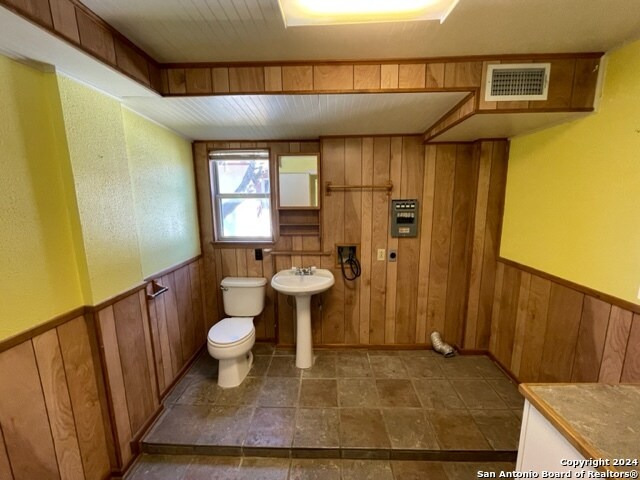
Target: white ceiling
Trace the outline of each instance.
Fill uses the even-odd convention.
[[[425,21],[368,25],[315,26],[285,28],[276,0],[82,0],[87,6],[161,62],[214,62],[292,60],[369,59],[535,53],[606,51],[630,39],[640,37],[640,0],[461,0],[443,24]]]
[[[124,105],[192,139],[225,139],[246,140],[269,139],[305,139],[331,135],[386,134],[421,133],[459,102],[467,94],[462,92],[434,93],[299,95],[248,95],[238,96],[153,98],[145,97],[123,98]]]
[[[121,100],[126,106],[190,139],[302,139],[328,135],[422,133],[432,124],[461,100],[467,93],[460,92],[382,94],[314,95],[251,95],[204,97],[174,97],[164,98],[7,10],[0,6],[0,52],[11,57],[53,66],[60,72],[77,79]]]
[[[477,114],[445,131],[431,140],[435,142],[466,141],[474,141],[480,138],[509,138],[524,133],[529,133],[578,119],[591,114],[590,112],[537,112],[515,113],[502,113],[495,112]]]
[[[133,96],[158,96],[155,92],[134,81],[72,46],[6,9],[0,6],[0,54],[52,71],[52,67],[100,90],[111,95],[119,98],[126,95]]]
[[[343,58],[460,55],[481,53],[604,50],[634,36],[640,29],[640,0],[463,0],[443,25],[421,22],[367,26],[360,25],[284,30],[275,0],[84,0],[88,5],[161,61]],[[57,70],[118,98],[131,109],[191,139],[299,139],[330,135],[421,133],[462,98],[463,93],[416,93],[328,95],[267,95],[164,98],[0,6],[0,52],[12,57],[54,66]],[[474,123],[465,122],[436,140],[457,139],[459,135],[472,137],[487,126],[474,117]],[[494,123],[510,130],[509,118],[496,118]],[[538,128],[539,120],[526,119],[521,122],[525,127]],[[492,9],[502,12],[495,17]],[[546,24],[541,18],[549,14]]]

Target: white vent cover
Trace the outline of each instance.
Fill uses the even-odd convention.
[[[485,101],[507,101],[530,100],[546,100],[548,92],[548,85],[550,70],[550,63],[528,64],[489,64],[487,70],[485,97]]]

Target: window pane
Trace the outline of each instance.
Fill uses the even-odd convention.
[[[271,238],[271,221],[270,202],[268,198],[232,199],[225,198],[220,200],[220,205],[222,216],[222,237],[230,237]]]
[[[270,193],[269,170],[269,164],[268,160],[217,160],[211,163],[215,165],[218,182],[218,193],[224,194],[229,193]]]

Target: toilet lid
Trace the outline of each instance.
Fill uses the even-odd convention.
[[[239,342],[251,334],[254,328],[252,317],[230,317],[222,320],[213,326],[209,331],[208,336],[208,340],[210,343],[221,344],[231,344]]]

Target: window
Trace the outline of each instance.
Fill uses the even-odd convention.
[[[271,198],[269,156],[269,150],[216,150],[209,154],[212,195],[216,241],[260,242],[271,241],[273,237],[272,232]]]

